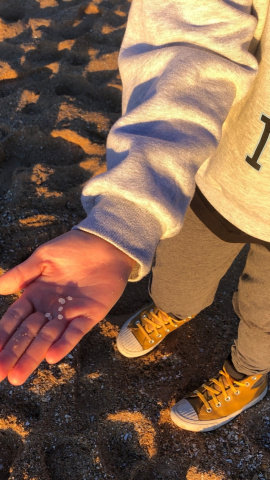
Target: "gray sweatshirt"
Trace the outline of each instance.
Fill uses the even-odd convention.
[[[88,216],[76,228],[98,235],[115,245],[137,261],[138,267],[131,276],[131,280],[138,280],[149,272],[158,241],[173,236],[180,231],[187,208],[193,196],[196,184],[218,212],[245,233],[270,242],[270,0],[150,0],[133,0],[126,31],[119,57],[119,65],[123,86],[122,116],[112,128],[107,141],[107,172],[92,179],[83,188],[82,202]]]

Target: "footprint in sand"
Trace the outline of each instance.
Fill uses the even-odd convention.
[[[11,0],[8,2],[1,2],[0,9],[0,17],[7,22],[14,22],[18,21],[24,17],[25,13],[23,6],[22,8],[23,3],[19,1],[15,0]]]
[[[6,430],[0,430],[0,480],[8,480],[10,477],[10,470],[13,464],[13,463],[22,447],[23,443],[22,440],[18,434],[14,432],[10,429]]]
[[[107,473],[126,480],[131,480],[138,469],[142,467],[142,471],[150,459],[157,454],[156,439],[156,433],[151,421],[139,412],[121,411],[113,414],[108,414],[106,421],[101,424],[98,433],[98,442],[97,442],[99,454],[103,468]]]
[[[0,429],[7,429],[11,426],[10,421],[15,415],[19,423],[24,424],[27,422],[32,420],[37,421],[40,417],[40,406],[38,402],[26,396],[22,390],[18,390],[12,389],[9,394],[9,403],[5,402],[6,394],[4,393],[0,395]],[[0,453],[1,455],[1,448]]]
[[[94,459],[92,453],[91,448],[83,444],[78,437],[70,437],[68,440],[61,442],[54,448],[49,449],[45,454],[45,460],[50,478],[50,480],[75,480],[95,479],[95,474]]]

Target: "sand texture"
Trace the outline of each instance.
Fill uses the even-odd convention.
[[[43,363],[22,387],[13,387],[5,380],[0,385],[0,480],[203,480],[270,480],[270,403],[268,395],[257,407],[246,412],[228,426],[209,434],[195,434],[178,429],[170,422],[169,411],[171,405],[210,376],[217,373],[237,332],[237,319],[231,307],[231,297],[245,258],[243,251],[223,281],[214,304],[162,343],[154,352],[142,359],[129,360],[121,357],[114,344],[120,327],[129,314],[149,301],[146,279],[137,284],[129,285],[123,297],[108,317],[91,331],[73,352],[54,367]],[[79,201],[81,189],[87,179],[105,170],[105,141],[110,128],[121,113],[121,83],[117,67],[117,56],[124,33],[130,2],[122,0],[0,0],[0,230],[0,269],[6,270],[27,258],[38,245],[68,230],[85,216]],[[15,296],[0,298],[0,314],[4,313]]]

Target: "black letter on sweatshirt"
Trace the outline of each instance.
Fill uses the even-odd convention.
[[[261,165],[258,161],[261,154],[267,142],[268,138],[270,134],[270,118],[263,114],[261,116],[261,121],[265,123],[265,125],[264,130],[257,146],[252,157],[248,156],[246,156],[246,161],[254,168],[259,171],[260,170],[262,166]]]

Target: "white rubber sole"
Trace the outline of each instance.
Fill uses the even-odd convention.
[[[187,419],[178,412],[177,407],[181,402],[181,401],[172,407],[171,412],[170,411],[172,421],[179,427],[186,430],[197,432],[205,432],[212,431],[228,423],[229,422],[241,413],[247,409],[251,407],[263,399],[267,392],[268,387],[266,387],[259,397],[258,397],[248,404],[241,409],[228,416],[224,417],[220,419],[206,421],[194,420]]]

